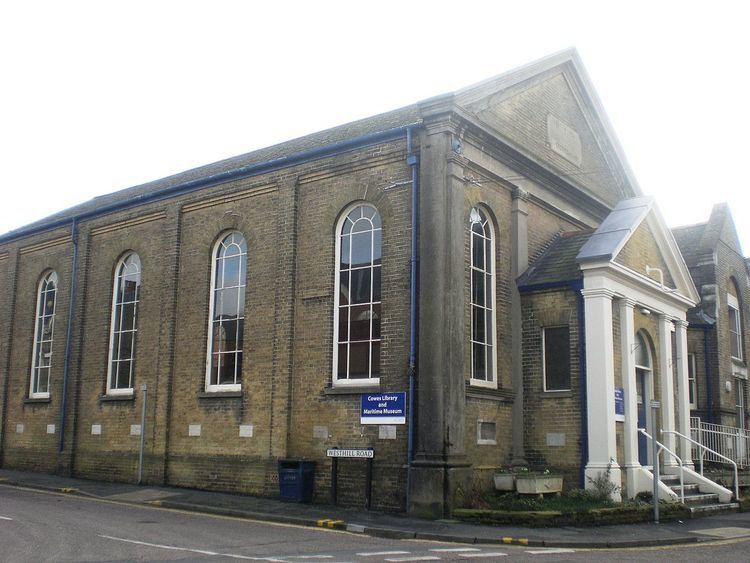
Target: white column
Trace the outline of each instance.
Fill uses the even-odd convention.
[[[620,469],[616,459],[616,447],[614,391],[614,358],[612,320],[612,302],[613,292],[604,288],[581,290],[585,303],[586,376],[588,450],[588,462],[585,470],[586,488],[592,488],[591,481],[610,469],[609,480],[619,487],[621,483]],[[616,501],[622,500],[619,491],[611,496]]]
[[[671,318],[664,314],[659,314],[659,371],[661,395],[661,407],[662,431],[675,431],[675,408],[672,363]],[[675,435],[666,433],[653,436],[672,451],[675,451]],[[678,464],[670,454],[665,454],[663,459],[666,466],[672,466]]]
[[[690,412],[688,366],[687,331],[688,324],[685,320],[679,319],[675,321],[676,329],[676,369],[678,386],[677,405],[677,410],[679,417],[679,426],[678,431],[685,436],[690,436]],[[679,454],[684,463],[692,465],[691,452],[691,445],[689,441],[681,438]]]
[[[624,443],[624,457],[622,466],[625,470],[626,480],[626,490],[628,498],[634,498],[639,491],[637,489],[636,474],[640,469],[638,450],[637,400],[636,371],[634,357],[635,334],[634,325],[634,308],[636,303],[633,299],[619,299],[621,347],[622,380],[623,384],[625,407],[625,417],[623,433]]]

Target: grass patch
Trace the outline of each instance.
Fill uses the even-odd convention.
[[[453,510],[453,516],[459,520],[492,525],[517,525],[533,527],[568,526],[596,526],[610,524],[619,524],[649,521],[652,517],[652,505],[644,499],[619,503],[599,498],[587,491],[575,490],[564,496],[549,496],[542,499],[510,493],[501,494],[493,492],[475,499],[471,508]],[[664,520],[689,517],[689,513],[683,505],[676,503],[661,503],[661,516]]]
[[[531,496],[519,495],[514,493],[498,494],[488,494],[475,504],[474,508],[514,512],[557,512],[565,514],[580,512],[585,512],[595,509],[607,508],[619,506],[611,501],[597,499],[584,492],[573,491],[571,495],[559,496],[548,496],[541,499]]]

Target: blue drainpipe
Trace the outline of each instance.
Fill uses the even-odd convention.
[[[58,449],[58,453],[62,454],[65,443],[65,431],[67,400],[67,392],[69,376],[71,350],[72,346],[72,332],[73,318],[75,310],[75,302],[77,290],[77,270],[78,248],[78,239],[77,220],[75,217],[71,223],[71,234],[73,251],[72,256],[70,289],[65,350],[60,419],[60,432]]]
[[[409,384],[408,403],[407,456],[407,478],[406,509],[409,510],[410,496],[411,469],[414,453],[414,410],[417,366],[416,359],[418,320],[418,265],[419,261],[418,242],[419,169],[419,159],[413,152],[413,131],[410,126],[406,131],[407,137],[407,163],[411,168],[411,249],[410,272],[410,340],[408,374]]]

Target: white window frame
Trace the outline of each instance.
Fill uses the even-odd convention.
[[[55,271],[48,271],[42,277],[37,286],[34,330],[33,337],[32,360],[29,388],[29,398],[36,399],[48,399],[50,395],[52,356],[52,350],[54,343],[54,329],[56,313],[57,295],[59,288],[59,279]],[[38,347],[43,341],[39,340],[40,321],[43,316],[44,306],[42,299],[42,293],[48,282],[48,281],[54,279],[54,299],[51,318],[51,329],[49,339],[43,342],[50,342],[49,362],[47,366],[38,366],[37,355]],[[39,375],[39,371],[42,367],[46,368],[48,373],[47,392],[34,392]]]
[[[730,353],[731,357],[742,362],[743,357],[742,342],[742,321],[738,299],[734,295],[727,293],[728,314],[728,318],[730,338]],[[738,351],[738,355],[732,354],[732,344],[733,340],[736,343]],[[731,311],[732,309],[734,312],[734,317],[735,321],[733,322]]]
[[[496,231],[494,224],[489,214],[486,210],[480,207],[476,207],[471,210],[469,221],[469,232],[470,242],[469,246],[470,308],[470,341],[470,386],[496,389],[498,385],[497,376],[497,341],[496,328],[497,324],[496,315],[497,308],[496,303],[496,249],[495,245]],[[490,343],[474,341],[472,314],[474,306],[473,295],[473,270],[479,271],[492,280],[490,284],[485,283],[485,306],[476,305],[485,309],[487,301],[491,302],[491,327],[485,327]],[[483,223],[484,239],[489,239],[490,245],[490,272],[485,269],[476,268],[473,261],[474,253],[474,238],[473,227],[474,223]],[[488,373],[488,379],[479,379],[474,377],[474,342],[489,347],[490,351],[487,358],[492,360],[492,368]],[[489,300],[487,293],[489,286]]]
[[[543,392],[548,393],[567,392],[571,391],[572,371],[570,367],[570,358],[571,360],[570,349],[568,352],[568,378],[569,386],[564,389],[547,389],[546,370],[546,331],[549,329],[566,329],[568,333],[568,343],[570,346],[570,335],[569,333],[570,329],[569,325],[554,325],[550,326],[542,327],[542,340],[541,344],[542,352],[542,370]]]
[[[370,302],[357,305],[370,305],[381,304],[381,320],[383,315],[382,252],[383,248],[382,239],[382,217],[377,207],[370,203],[361,201],[349,205],[341,214],[336,224],[335,237],[335,262],[333,324],[332,387],[361,387],[380,386],[380,376],[372,377],[372,345],[375,341],[382,344],[382,322],[380,338],[372,339],[372,323],[370,327],[370,338],[369,342],[371,355],[369,365],[370,377],[353,379],[347,378],[339,378],[338,370],[339,326],[340,291],[341,279],[341,245],[343,228],[349,215],[359,207],[369,207],[374,209],[380,221],[381,243],[380,249],[381,261],[379,266],[381,273],[381,301],[374,301],[372,279],[375,265],[371,264]],[[382,347],[379,353],[379,363],[382,371]],[[371,253],[375,249],[371,247]],[[374,228],[373,232],[378,229]]]
[[[688,353],[688,397],[692,392],[693,401],[689,402],[690,409],[698,409],[697,374],[696,370],[697,366],[696,359],[696,355],[692,353]]]
[[[242,388],[242,383],[211,384],[211,377],[213,353],[213,332],[216,290],[216,271],[218,260],[218,253],[223,241],[233,234],[241,236],[245,243],[245,285],[240,287],[244,293],[245,309],[246,305],[247,273],[249,252],[247,239],[241,231],[233,230],[224,232],[219,236],[213,247],[211,255],[211,273],[209,303],[209,311],[207,337],[207,346],[205,380],[205,389],[206,393],[227,392],[240,392]],[[244,352],[244,329],[242,348],[239,352],[243,355],[242,370],[245,371]],[[238,311],[238,320],[245,320],[245,311]],[[235,382],[238,375],[235,371]]]
[[[121,361],[122,357],[114,358],[115,342],[115,338],[124,333],[115,324],[117,317],[117,308],[123,304],[117,304],[117,297],[121,290],[122,277],[120,273],[126,261],[133,255],[138,261],[138,270],[139,278],[142,273],[142,268],[140,258],[136,252],[127,252],[118,262],[115,271],[112,296],[110,334],[106,388],[106,395],[116,395],[121,396],[132,395],[134,391],[133,383],[134,379],[134,369],[136,350],[136,342],[138,330],[137,326],[138,320],[138,310],[140,302],[140,277],[136,292],[136,298],[134,302],[134,322],[133,339],[131,347],[129,387],[125,388],[113,388],[112,383],[113,363]]]

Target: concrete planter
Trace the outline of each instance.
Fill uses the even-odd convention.
[[[499,473],[493,475],[494,485],[496,490],[501,491],[511,491],[515,490],[515,475],[511,473]]]
[[[563,478],[561,475],[530,475],[516,475],[516,489],[519,494],[532,494],[542,496],[543,494],[554,493],[558,495],[562,492]]]

